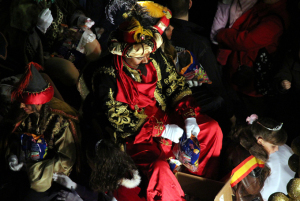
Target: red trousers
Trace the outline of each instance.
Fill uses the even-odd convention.
[[[127,143],[127,152],[132,158],[141,172],[147,177],[148,181],[146,196],[148,201],[161,200],[184,201],[184,197],[185,195],[173,173],[170,168],[168,163],[167,163],[165,154],[161,146],[167,146],[159,143],[154,140],[152,144],[134,144],[130,142]]]
[[[184,193],[174,175],[170,169],[169,165],[166,160],[170,155],[172,144],[169,140],[163,140],[159,136],[158,138],[154,138],[153,143],[141,143],[135,144],[131,141],[127,142],[127,152],[132,158],[142,174],[148,179],[146,195],[148,201],[157,200],[165,200],[180,201],[184,200]],[[223,134],[217,122],[208,116],[199,114],[197,117],[197,122],[199,123],[200,131],[198,138],[201,149],[198,164],[199,164],[199,168],[197,172],[190,172],[192,173],[206,178],[210,178],[214,179],[218,176],[219,158],[222,146]],[[126,191],[141,192],[134,189],[129,189]],[[183,122],[177,124],[184,128]],[[125,198],[121,200],[130,200],[130,198],[126,199]],[[133,200],[139,200],[138,198]]]

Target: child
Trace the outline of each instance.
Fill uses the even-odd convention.
[[[222,166],[225,174],[227,174],[227,179],[232,174],[232,179],[231,184],[236,200],[251,200],[258,199],[263,200],[260,192],[264,185],[265,180],[270,174],[270,168],[265,163],[269,159],[269,155],[277,151],[279,146],[284,145],[287,139],[287,134],[282,128],[282,124],[270,118],[260,118],[256,115],[252,115],[247,118],[248,125],[238,127],[232,132],[231,141],[224,154]]]
[[[56,182],[62,185],[72,191],[66,191],[62,190],[59,194],[57,199],[63,199],[67,201],[82,201],[82,197],[84,200],[95,201],[100,199],[105,200],[133,200],[144,201],[145,199],[138,196],[141,189],[138,187],[141,180],[137,169],[131,158],[114,143],[108,140],[101,140],[96,143],[96,145],[87,147],[87,162],[92,170],[90,178],[90,186],[94,192],[72,181],[68,176],[60,174],[54,174],[53,179]],[[100,194],[94,193],[99,192]]]

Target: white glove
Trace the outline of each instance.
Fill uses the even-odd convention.
[[[53,21],[53,17],[50,10],[48,9],[50,8],[45,8],[47,9],[43,9],[40,14],[39,14],[37,23],[37,27],[41,32],[46,33],[47,30],[50,26]]]
[[[71,189],[75,189],[77,188],[77,184],[71,180],[68,176],[61,173],[54,173],[52,179],[53,177],[53,181],[58,183],[63,186],[71,190]]]
[[[80,40],[76,49],[78,51],[82,53],[86,52],[85,51],[85,46],[88,42],[89,43],[93,42],[96,38],[96,36],[91,30],[87,29],[86,29],[82,35],[81,39]]]
[[[72,192],[67,191],[63,190],[62,190],[58,193],[57,200],[73,201],[83,201],[79,195],[78,195],[76,191],[73,190]]]
[[[188,138],[192,137],[190,136],[193,135],[196,137],[197,137],[200,131],[200,129],[197,123],[196,118],[192,117],[191,118],[187,118],[185,121],[185,126],[187,137]]]
[[[191,87],[194,87],[200,86],[203,84],[201,83],[200,83],[196,80],[188,80],[187,83],[191,89]]]
[[[16,155],[12,155],[10,156],[9,156],[8,160],[10,169],[13,171],[20,171],[24,164],[22,163],[24,162],[18,163],[18,159]]]
[[[163,132],[161,137],[166,138],[172,141],[172,142],[179,143],[179,140],[183,134],[183,129],[182,129],[178,126],[174,124],[168,124],[166,125],[165,126],[165,130]]]
[[[79,27],[83,27],[90,28],[95,24],[95,22],[89,18],[84,16],[79,16],[78,19],[77,24]]]

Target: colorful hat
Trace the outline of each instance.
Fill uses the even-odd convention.
[[[6,60],[7,54],[7,45],[8,45],[6,40],[3,34],[0,32],[0,58],[4,59],[5,60]]]
[[[154,51],[161,46],[163,42],[161,35],[168,26],[171,16],[172,18],[171,12],[169,9],[151,1],[141,1],[135,3],[130,10],[121,15],[127,20],[121,24],[116,32],[111,35],[111,39],[109,47],[110,52],[117,55],[124,56],[129,58],[134,57],[141,57]]]
[[[43,69],[39,64],[32,62],[30,62],[26,67],[26,71],[23,75],[15,90],[13,91],[11,96],[12,98],[17,100],[20,102],[27,104],[44,104],[50,101],[52,98],[54,94],[54,90],[50,83],[46,82],[39,72],[38,71]]]

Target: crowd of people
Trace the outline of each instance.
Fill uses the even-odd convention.
[[[184,136],[198,142],[200,152],[196,162],[196,170],[182,165],[181,172],[219,181],[225,181],[230,177],[234,201],[266,200],[275,192],[287,193],[285,186],[292,178],[300,176],[288,168],[288,159],[294,153],[289,146],[298,133],[297,125],[299,118],[299,62],[300,54],[298,22],[300,12],[297,1],[284,0],[216,0],[215,16],[209,30],[194,22],[190,14],[193,10],[206,10],[197,7],[197,2],[190,0],[143,1],[130,0],[0,0],[0,174],[0,200],[41,201],[64,200],[69,201],[186,200],[186,196],[170,167],[170,159],[178,159],[174,151]]]

